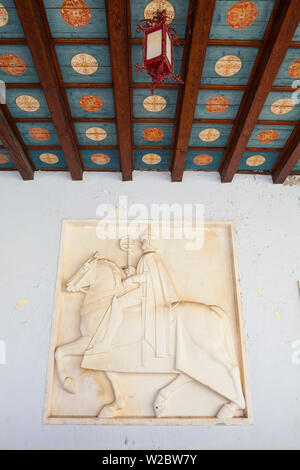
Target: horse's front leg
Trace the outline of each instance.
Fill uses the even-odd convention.
[[[106,375],[110,382],[113,390],[114,395],[114,399],[112,403],[109,404],[104,406],[101,410],[98,416],[100,418],[113,418],[116,412],[119,410],[124,408],[125,404],[123,399],[121,393],[117,380],[117,374],[115,373],[110,372],[106,372]]]
[[[74,356],[83,355],[89,344],[92,338],[88,337],[80,337],[79,339],[65,345],[60,346],[56,348],[55,355],[56,364],[58,373],[59,379],[61,383],[66,390],[71,393],[75,393],[76,391],[75,383],[72,377],[69,377],[65,369],[64,364],[64,356]]]
[[[167,405],[167,401],[171,394],[184,385],[194,380],[185,374],[181,373],[174,378],[170,383],[161,389],[159,391],[157,394],[153,404],[154,411],[157,418],[161,417]]]

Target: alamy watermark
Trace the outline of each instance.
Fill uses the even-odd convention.
[[[291,346],[294,351],[292,355],[292,363],[295,365],[300,365],[300,340],[295,340],[291,345]]]
[[[102,240],[109,239],[118,239],[128,237],[134,239],[138,239],[147,232],[150,239],[177,240],[185,240],[185,246],[186,250],[199,250],[203,247],[204,237],[204,206],[201,204],[181,204],[177,203],[169,204],[164,203],[160,204],[151,204],[147,206],[143,204],[129,203],[127,196],[119,196],[118,207],[112,207],[111,204],[100,204],[97,209],[96,214],[99,219],[97,226],[97,237]]]
[[[6,363],[6,345],[4,341],[2,340],[0,340],[0,365],[5,365]]]

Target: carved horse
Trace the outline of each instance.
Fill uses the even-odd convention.
[[[195,302],[179,302],[172,306],[172,338],[174,347],[166,365],[163,360],[154,358],[155,372],[177,375],[170,383],[158,391],[154,400],[153,406],[156,417],[160,417],[166,408],[168,398],[176,390],[192,380],[208,387],[226,398],[229,402],[221,407],[217,417],[223,419],[242,415],[245,404],[241,383],[239,368],[235,352],[228,319],[224,311],[219,306],[210,306]],[[67,292],[84,292],[85,298],[80,314],[80,327],[81,337],[73,342],[56,348],[55,357],[59,379],[64,388],[71,393],[76,393],[75,380],[67,374],[64,365],[64,356],[84,356],[90,345],[100,324],[105,322],[106,313],[111,306],[113,299],[124,293],[124,273],[114,262],[101,258],[97,253],[82,266],[67,284]],[[130,328],[130,335],[122,334],[129,317],[125,310],[123,323],[119,327],[120,333],[117,340],[119,344],[114,344],[114,351],[120,349],[122,357],[122,366],[108,370],[104,367],[95,370],[103,370],[111,384],[114,395],[114,401],[100,409],[99,417],[113,417],[118,410],[124,408],[125,404],[118,383],[118,372],[137,373],[153,373],[152,369],[136,366],[126,367],[126,357],[138,357],[137,351],[142,351],[142,347],[138,348],[142,342],[140,328]],[[130,313],[131,322],[138,322],[142,312],[138,310]],[[122,351],[122,347],[132,347],[132,353],[127,356]],[[114,364],[110,359],[110,352],[106,352],[107,364]]]

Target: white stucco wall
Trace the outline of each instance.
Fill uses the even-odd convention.
[[[218,174],[192,173],[186,175],[183,183],[170,183],[168,174],[161,173],[136,173],[134,182],[122,183],[118,174],[84,174],[84,182],[72,182],[67,173],[41,173],[36,175],[34,182],[22,182],[15,172],[0,173],[0,340],[6,343],[6,365],[0,363],[0,449],[15,449],[216,449],[220,448],[233,449],[252,448],[300,449],[300,366],[292,363],[292,343],[300,338],[300,300],[297,282],[300,278],[300,186],[274,186],[270,178],[238,175],[232,184],[221,185]],[[236,224],[244,311],[245,315],[254,418],[254,425],[250,427],[108,427],[72,426],[46,426],[41,424],[54,293],[61,224],[62,218],[94,218],[97,205],[102,202],[117,204],[120,194],[129,196],[132,201],[148,204],[154,202],[205,203],[206,220],[234,220]]]

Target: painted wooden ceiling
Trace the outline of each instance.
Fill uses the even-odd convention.
[[[166,170],[175,174],[174,181],[180,181],[185,170],[230,172],[231,176],[225,176],[222,181],[231,181],[235,172],[272,174],[281,173],[276,182],[282,182],[288,174],[300,174],[300,149],[299,145],[300,95],[294,92],[300,87],[300,29],[288,9],[299,7],[298,0],[259,0],[249,1],[215,0],[173,0],[169,1],[127,0],[117,2],[113,0],[33,0],[35,11],[33,30],[44,25],[46,37],[56,78],[53,87],[62,99],[65,115],[69,121],[69,132],[79,154],[77,163],[83,171],[123,171],[127,166],[127,176],[123,179],[130,179],[132,170]],[[26,23],[26,1],[0,0],[0,79],[6,84],[6,103],[1,105],[4,123],[8,124],[32,170],[68,170],[73,165],[71,157],[74,148],[69,150],[62,133],[43,73],[43,68],[50,65],[38,61],[34,43]],[[145,74],[134,72],[136,62],[142,62],[142,36],[136,32],[137,22],[150,12],[164,7],[173,18],[172,25],[177,31],[180,41],[175,47],[175,71],[185,78],[185,85],[169,82],[155,90],[155,95],[151,97],[150,78]],[[264,72],[278,51],[275,34],[282,35],[287,27],[294,29],[291,39],[281,52],[269,88],[263,90],[266,98],[262,103],[260,89],[265,83]],[[19,170],[20,162],[6,135],[0,143],[0,170]],[[116,44],[117,37],[108,26],[108,19],[120,11],[120,20],[126,33],[126,43]],[[206,36],[197,36],[197,31],[201,31],[201,12],[212,10]],[[120,45],[120,52],[128,51],[128,68],[118,70],[117,50]],[[120,103],[128,74],[128,110],[124,108],[127,101]],[[252,128],[247,119],[247,111],[253,113]],[[205,53],[197,57],[197,41]],[[129,121],[124,128],[124,116],[129,116]],[[125,146],[126,132],[130,135]],[[186,123],[181,121],[185,118],[190,113]]]

